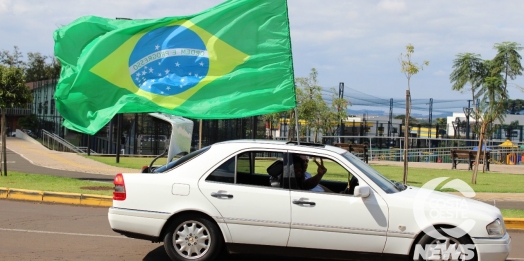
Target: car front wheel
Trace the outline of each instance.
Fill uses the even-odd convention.
[[[213,260],[220,251],[222,243],[221,232],[215,223],[204,217],[192,216],[185,215],[177,218],[172,222],[164,238],[164,246],[168,255],[172,260],[181,261],[186,261],[193,260],[204,261]]]
[[[466,235],[459,238],[455,238],[445,233],[442,229],[438,228],[437,230],[442,237],[438,238],[434,238],[428,235],[424,234],[420,239],[415,247],[415,250],[419,245],[419,251],[414,251],[413,260],[458,260],[463,261],[467,260],[474,261],[478,261],[476,249],[474,249],[474,245],[470,238]]]

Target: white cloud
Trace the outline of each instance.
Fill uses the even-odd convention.
[[[377,5],[379,9],[384,10],[390,12],[401,12],[405,10],[406,10],[406,5],[405,1],[401,0],[381,0]]]
[[[446,76],[450,75],[446,72],[442,70],[438,70],[434,72],[433,71],[433,75],[438,76]]]
[[[415,98],[427,97],[448,99],[461,94],[451,91],[449,76],[455,55],[462,52],[480,53],[484,59],[491,59],[494,55],[493,44],[505,41],[513,41],[524,44],[524,21],[520,11],[524,9],[524,1],[504,0],[469,0],[464,1],[442,0],[409,1],[393,0],[369,1],[353,0],[288,0],[295,73],[296,77],[307,76],[312,67],[318,68],[320,84],[326,87],[337,86],[339,82],[385,99],[402,97],[406,86],[405,77],[400,72],[398,57],[408,43],[415,45],[414,61],[430,60],[430,65],[413,78]],[[127,1],[78,0],[66,2],[62,0],[47,0],[41,3],[33,0],[0,0],[0,50],[10,50],[17,44],[23,52],[39,52],[52,55],[54,45],[52,35],[57,28],[85,15],[94,15],[106,17],[151,18],[193,14],[223,2],[223,0],[193,0],[190,5],[186,0],[136,0],[131,4]],[[524,93],[516,90],[511,92],[512,98],[524,98]],[[524,76],[514,82],[524,87]]]
[[[10,0],[3,0],[1,1],[0,2],[0,14],[9,12],[10,6],[11,4],[12,6],[12,1]]]

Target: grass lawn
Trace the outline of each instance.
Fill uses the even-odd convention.
[[[524,210],[508,209],[501,209],[501,212],[504,218],[524,218]]]
[[[1,187],[47,191],[54,192],[68,192],[73,193],[94,194],[111,196],[113,191],[113,183],[80,180],[72,178],[59,177],[55,176],[36,174],[30,174],[10,171],[7,176],[0,176],[0,187]]]
[[[421,187],[427,182],[435,178],[444,177],[450,178],[443,182],[437,187],[437,190],[448,182],[454,179],[459,179],[465,182],[473,188],[475,192],[489,192],[512,193],[524,193],[524,186],[520,185],[524,182],[524,175],[496,173],[478,173],[476,185],[471,184],[472,171],[432,169],[422,168],[409,168],[408,179],[408,184],[417,187]],[[322,180],[327,180],[347,181],[347,171],[337,164],[332,162],[323,162],[328,171]],[[403,178],[403,167],[375,165],[370,165],[376,170],[389,179],[402,182]],[[310,161],[308,169],[309,173],[316,173],[316,165]],[[443,191],[453,191],[455,190],[445,189]]]
[[[524,183],[524,176],[522,175],[486,172],[486,173],[479,172],[477,176],[477,184],[471,184],[472,171],[454,170],[431,169],[415,168],[409,168],[408,179],[408,184],[413,186],[420,187],[424,185],[429,180],[440,177],[449,177],[448,182],[452,179],[459,179],[465,182],[473,188],[475,192],[524,193],[524,186],[520,185]],[[372,167],[390,179],[402,181],[403,173],[403,167],[371,165]],[[442,185],[443,185],[447,182],[444,181]]]
[[[84,157],[98,161],[111,166],[130,168],[140,170],[143,166],[147,166],[151,163],[154,158],[150,157],[120,157],[120,163],[116,163],[116,157],[114,156],[109,157],[97,156],[88,156],[84,155]],[[159,158],[153,165],[162,165],[166,164],[167,158]]]

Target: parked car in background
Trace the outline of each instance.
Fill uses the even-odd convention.
[[[231,253],[267,253],[328,259],[385,260],[415,260],[430,259],[440,245],[464,260],[505,260],[509,253],[511,240],[506,230],[500,211],[493,206],[469,199],[421,188],[406,186],[390,180],[344,149],[327,145],[263,140],[239,140],[218,143],[184,155],[163,172],[152,174],[116,174],[114,181],[113,205],[108,211],[108,218],[111,228],[116,232],[130,237],[164,243],[165,250],[172,260],[213,260],[224,247]],[[440,217],[427,209],[434,202],[444,202],[458,199],[468,205],[467,216]],[[314,175],[325,171],[319,184],[323,191],[306,186],[303,169]],[[437,206],[436,210],[464,211],[464,205]],[[466,222],[469,229],[463,234],[449,233],[455,228],[460,228]],[[418,216],[416,202],[424,203]],[[427,231],[436,231],[442,236],[435,236]],[[421,215],[426,218],[423,223],[419,219]]]
[[[28,129],[23,129],[22,131],[31,137],[36,139],[37,137],[37,135],[35,133]]]

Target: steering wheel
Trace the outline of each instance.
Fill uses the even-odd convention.
[[[355,187],[359,185],[358,179],[353,175],[352,174],[350,178],[348,178],[348,187],[342,192],[345,194],[349,194],[353,196]]]

